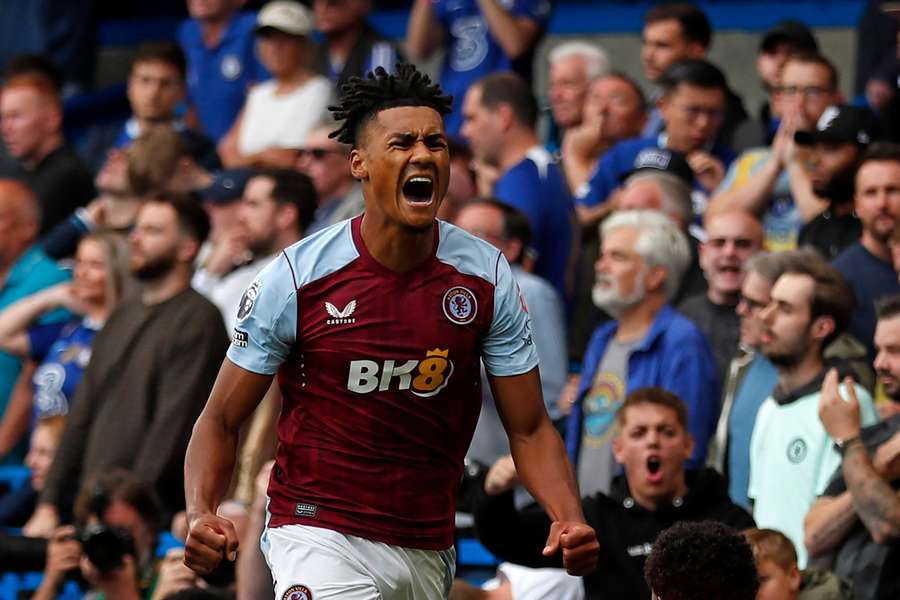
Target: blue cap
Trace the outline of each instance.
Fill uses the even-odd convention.
[[[242,197],[247,181],[257,173],[250,169],[231,169],[217,172],[214,176],[213,182],[206,188],[199,190],[199,195],[204,202],[208,202],[216,204],[224,204],[239,200]]]

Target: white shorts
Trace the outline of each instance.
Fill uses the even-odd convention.
[[[261,548],[272,573],[276,600],[438,600],[447,598],[455,572],[455,549],[436,551],[412,549],[377,542],[327,529],[300,525],[288,525],[264,530],[261,541]]]

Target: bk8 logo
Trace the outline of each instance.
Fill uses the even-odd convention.
[[[437,348],[426,351],[426,357],[421,360],[408,360],[399,364],[393,359],[384,360],[381,364],[371,360],[355,360],[350,363],[347,385],[348,390],[358,393],[369,393],[375,391],[386,391],[391,388],[393,380],[397,380],[397,389],[403,391],[408,390],[421,397],[428,397],[436,395],[446,386],[453,372],[453,363],[448,359],[449,349],[443,350]]]

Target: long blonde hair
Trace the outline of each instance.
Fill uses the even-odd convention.
[[[98,231],[86,235],[78,244],[88,241],[93,241],[99,244],[103,250],[106,273],[106,279],[105,302],[110,310],[114,309],[122,299],[130,295],[137,288],[129,269],[129,250],[125,238],[120,234],[109,231]]]

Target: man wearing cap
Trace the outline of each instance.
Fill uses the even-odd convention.
[[[209,298],[222,312],[227,332],[232,330],[241,297],[260,271],[282,250],[300,240],[316,209],[317,194],[309,177],[296,171],[283,170],[261,172],[246,179],[242,197],[238,202],[235,226],[228,239],[219,242],[234,249],[233,258],[242,257],[246,263],[238,266],[220,261],[207,261],[203,269],[196,274],[192,282],[193,287]]]
[[[596,329],[587,347],[577,391],[573,398],[566,434],[567,447],[575,465],[582,495],[590,495],[598,491],[607,492],[615,469],[610,443],[614,436],[613,417],[628,393],[642,387],[659,386],[679,395],[688,405],[688,427],[695,443],[689,466],[703,465],[707,443],[714,426],[718,408],[718,385],[713,354],[703,333],[689,320],[675,311],[670,305],[691,257],[688,241],[680,229],[660,212],[648,210],[617,211],[602,224],[602,254],[595,265],[596,274],[592,297],[596,305],[615,318]]]
[[[333,96],[333,88],[329,79],[315,73],[311,65],[312,46],[310,36],[313,30],[312,17],[307,8],[292,0],[274,0],[264,6],[258,15],[256,28],[257,48],[261,61],[274,78],[251,87],[241,113],[230,130],[222,139],[218,147],[223,164],[228,168],[292,168],[296,159],[296,149],[303,147],[309,133],[315,126],[328,118],[327,107]]]
[[[812,245],[829,260],[836,258],[844,249],[858,240],[862,232],[862,225],[853,211],[854,179],[859,161],[869,144],[874,133],[875,119],[868,109],[843,105],[828,108],[820,119],[814,131],[798,131],[795,135],[795,143],[810,148],[808,164],[809,173],[813,194],[828,201],[828,207],[801,228],[799,236],[799,245]]]
[[[862,224],[862,235],[858,241],[846,249],[832,262],[852,287],[856,297],[857,305],[847,330],[867,347],[870,360],[875,358],[873,341],[876,323],[875,304],[880,298],[900,293],[900,284],[892,265],[889,241],[900,220],[900,146],[887,143],[876,143],[871,146],[862,157],[855,179],[854,209]]]
[[[794,132],[814,129],[826,108],[840,102],[837,71],[832,63],[821,54],[797,53],[790,56],[783,68],[780,83],[772,97],[773,109],[782,118],[771,147],[754,149],[743,152],[730,167],[709,205],[709,211],[739,208],[752,212],[760,218],[764,227],[764,244],[768,250],[777,251],[796,248],[800,228],[828,207],[828,202],[813,194],[806,163],[807,153],[794,143]]]
[[[202,131],[216,143],[228,132],[241,109],[248,89],[252,84],[267,80],[270,76],[256,56],[253,31],[256,25],[255,14],[236,10],[243,3],[232,0],[187,0],[187,7],[191,18],[184,21],[178,29],[177,38],[187,60],[188,69],[187,78],[188,100]]]
[[[782,71],[790,55],[799,52],[818,52],[818,45],[814,36],[807,26],[797,21],[787,20],[779,23],[765,33],[761,41],[756,61],[756,70],[763,88],[770,98],[780,85]],[[742,151],[751,148],[766,146],[771,144],[780,122],[780,114],[768,100],[761,105],[757,119],[747,119],[736,129],[732,144],[733,150]]]

